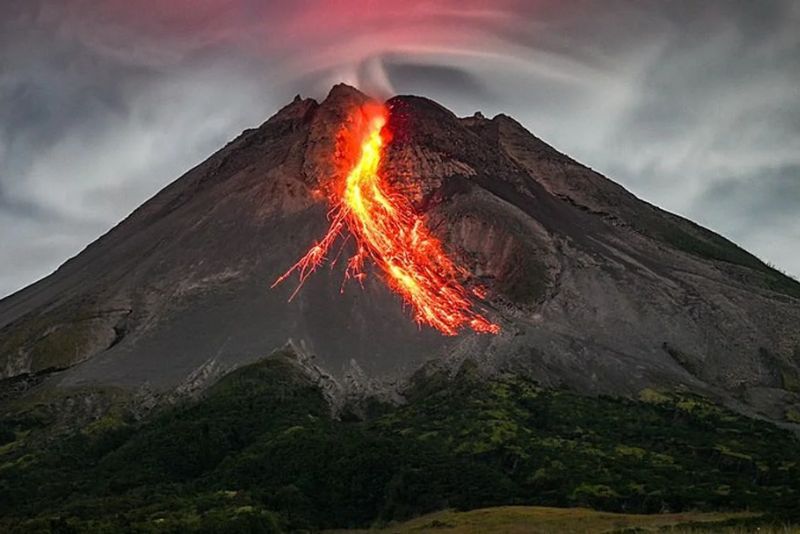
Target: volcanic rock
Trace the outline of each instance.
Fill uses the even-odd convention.
[[[400,95],[389,100],[391,138],[381,171],[396,188],[408,195],[455,260],[469,269],[471,281],[486,286],[488,313],[502,327],[498,336],[466,332],[452,338],[413,323],[410,312],[371,269],[362,288],[352,281],[343,286],[345,260],[314,273],[290,303],[294,280],[270,290],[270,285],[326,231],[328,205],[317,191],[335,172],[332,162],[337,133],[352,109],[369,99],[351,86],[337,85],[322,103],[298,97],[259,127],[246,132],[167,187],[50,276],[0,301],[0,377],[11,378],[48,371],[51,387],[108,385],[168,392],[189,384],[199,388],[209,377],[256,360],[291,342],[315,369],[348,390],[376,390],[376,383],[395,389],[423,365],[456,366],[466,358],[475,361],[483,373],[523,372],[546,386],[564,386],[589,394],[635,395],[645,388],[682,388],[715,396],[743,411],[760,411],[776,419],[800,399],[800,285],[715,233],[644,202],[610,180],[552,148],[508,116],[459,118],[430,99]],[[352,242],[343,242],[342,259],[352,250]]]

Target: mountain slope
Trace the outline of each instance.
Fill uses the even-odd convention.
[[[401,303],[372,273],[362,289],[352,283],[340,294],[344,266],[317,271],[290,304],[291,283],[269,290],[269,285],[325,232],[327,207],[314,191],[332,175],[337,131],[351,109],[368,99],[356,90],[339,84],[322,103],[298,98],[257,129],[249,130],[155,196],[108,233],[48,277],[0,302],[0,363],[5,377],[57,368],[46,383],[63,387],[91,384],[169,391],[177,387],[198,387],[233,368],[256,360],[291,340],[346,392],[393,392],[427,360],[454,369],[466,358],[475,359],[486,376],[510,370],[533,378],[546,387],[565,385],[580,392],[635,395],[644,388],[685,388],[715,396],[744,411],[757,410],[776,420],[797,409],[800,387],[800,286],[718,235],[643,202],[609,180],[551,148],[507,116],[459,118],[430,100],[405,95],[389,99],[391,140],[382,172],[410,197],[451,253],[488,291],[488,306],[503,330],[498,336],[463,334],[451,339],[415,325]]]
[[[13,420],[0,420],[20,436],[8,443],[0,439],[0,531],[39,532],[60,521],[79,531],[190,532],[292,532],[386,524],[442,509],[466,510],[499,505],[579,506],[614,512],[639,513],[721,511],[727,515],[747,509],[759,518],[752,528],[771,522],[798,521],[797,499],[800,488],[797,437],[768,423],[737,415],[690,394],[668,396],[647,390],[638,401],[540,389],[529,379],[504,373],[488,380],[468,363],[453,377],[443,371],[415,377],[405,406],[374,403],[365,418],[345,413],[334,419],[323,394],[289,349],[231,372],[205,391],[199,400],[165,407],[139,422],[121,407],[71,434],[38,446],[30,439],[54,414],[36,405],[20,412]],[[664,516],[638,517],[640,523],[660,523]],[[604,514],[583,513],[585,520],[602,521]],[[547,532],[568,529],[556,523],[543,527]],[[680,523],[702,518],[694,512]]]

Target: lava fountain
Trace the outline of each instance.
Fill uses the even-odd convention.
[[[411,305],[415,322],[436,328],[445,335],[454,335],[463,328],[468,327],[479,333],[498,333],[500,328],[476,311],[468,292],[459,280],[467,274],[465,269],[457,265],[445,254],[442,243],[427,228],[423,217],[417,214],[408,199],[399,193],[381,176],[380,167],[384,147],[392,138],[385,127],[388,116],[387,107],[377,104],[367,104],[356,109],[337,137],[337,157],[344,164],[341,175],[347,177],[342,183],[335,183],[330,187],[329,200],[331,207],[329,214],[330,226],[323,238],[313,245],[303,257],[272,284],[273,288],[295,273],[299,274],[299,283],[289,300],[296,295],[303,283],[326,259],[333,244],[346,229],[355,240],[356,252],[347,262],[345,280],[352,278],[362,282],[365,277],[364,264],[368,258],[380,268],[389,287]],[[483,298],[482,288],[472,291],[477,298]]]

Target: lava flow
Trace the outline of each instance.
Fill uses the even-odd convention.
[[[444,252],[442,244],[427,228],[422,217],[416,214],[409,200],[395,191],[379,172],[383,147],[390,140],[385,128],[388,112],[383,105],[367,105],[358,109],[338,137],[337,154],[350,164],[345,167],[346,178],[342,184],[333,184],[329,198],[332,206],[329,216],[331,223],[327,233],[294,265],[274,282],[273,288],[297,271],[300,281],[292,296],[296,294],[308,276],[324,262],[332,245],[346,228],[356,241],[356,254],[348,260],[345,277],[364,281],[364,261],[369,257],[381,270],[390,288],[412,306],[415,321],[432,326],[447,335],[455,335],[461,328],[468,327],[480,333],[498,333],[500,328],[475,311],[467,291],[458,279],[467,272],[453,263]],[[482,289],[472,292],[482,299]]]

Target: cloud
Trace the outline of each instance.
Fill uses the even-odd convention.
[[[796,244],[800,243],[800,222],[797,217],[800,204],[800,165],[791,164],[786,166],[763,168],[756,174],[746,173],[738,177],[713,182],[694,200],[689,210],[697,213],[701,223],[713,228],[723,227],[734,240],[756,244],[762,255],[780,268],[792,273],[800,273],[800,260]]]
[[[247,58],[230,58],[225,50],[203,47],[175,46],[169,54],[160,49],[155,55],[139,51],[126,56],[92,34],[81,33],[68,4],[61,6],[44,2],[38,5],[31,4],[0,14],[4,26],[0,36],[0,148],[0,261],[4,266],[0,282],[0,295],[7,294],[48,274],[173,179],[207,157],[242,129],[260,123],[282,102],[264,94],[266,72]]]
[[[401,2],[213,0],[129,1],[117,0],[36,0],[0,5],[0,258],[0,296],[44,276],[162,187],[244,129],[258,124],[297,92],[320,98],[334,82],[347,81],[377,94],[414,93],[432,97],[460,114],[508,112],[549,143],[610,176],[647,200],[706,224],[795,275],[800,274],[800,219],[791,216],[798,203],[792,187],[800,181],[800,108],[796,99],[800,78],[800,6],[790,0],[757,2],[719,0],[662,2],[519,0],[433,0]]]

